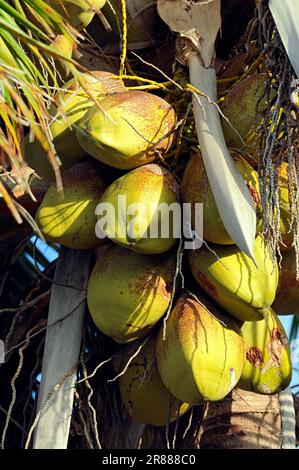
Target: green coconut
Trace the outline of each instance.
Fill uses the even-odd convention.
[[[240,330],[236,322],[205,299],[196,300],[188,294],[184,294],[178,300],[167,321],[164,339],[164,329],[162,325],[157,340],[156,354],[158,367],[162,381],[168,390],[178,399],[195,405],[200,403],[204,400],[217,401],[225,397],[236,385],[241,375],[245,359],[244,344]]]
[[[257,126],[262,122],[262,114],[269,105],[267,98],[264,94],[265,85],[267,78],[266,74],[262,73],[250,76],[245,78],[232,87],[227,94],[224,101],[221,106],[222,111],[231,124],[230,126],[226,120],[222,119],[222,125],[226,143],[230,146],[238,148],[245,146],[239,136],[240,135],[243,141],[251,145],[255,143],[256,136],[255,132]]]
[[[119,382],[120,390],[123,401],[128,412],[132,418],[138,422],[149,424],[156,426],[164,426],[175,420],[191,408],[188,403],[182,403],[173,397],[165,387],[162,382],[158,372],[155,355],[156,337],[149,339],[138,354],[130,364],[125,373],[120,377]]]
[[[268,314],[269,308],[272,304],[274,300],[278,283],[278,267],[276,262],[272,258],[260,234],[255,240],[254,249],[254,254],[256,263],[234,245],[230,246],[213,245],[208,248],[203,247],[198,250],[190,250],[189,255],[189,263],[194,277],[200,286],[209,296],[230,314],[241,321],[257,321],[262,319]]]
[[[176,117],[173,109],[164,99],[146,92],[132,90],[110,96],[101,101],[102,111],[94,106],[90,109],[80,123],[77,130],[77,139],[85,152],[104,163],[119,169],[131,169],[145,164],[157,159],[159,155],[164,156],[172,142]]]
[[[123,343],[132,341],[147,334],[152,327],[164,314],[169,306],[175,269],[175,254],[155,256],[142,255],[115,245],[100,247],[98,260],[89,278],[87,297],[89,311],[97,327],[105,334],[112,337],[116,342]]]
[[[176,237],[180,237],[180,221],[179,188],[174,176],[167,170],[155,164],[149,164],[135,169],[116,180],[105,191],[101,199],[101,208],[98,212],[99,220],[97,229],[115,242],[140,253],[162,253],[170,249],[176,243]]]
[[[191,204],[191,221],[193,229],[195,229],[195,203],[203,203],[203,238],[208,241],[217,244],[228,245],[235,244],[228,234],[224,226],[219,213],[206,175],[202,158],[200,154],[193,154],[187,164],[184,173],[181,186],[182,202]],[[255,202],[257,214],[257,233],[260,228],[260,216],[261,206],[258,177],[257,173],[247,161],[241,157],[237,157],[234,159],[237,168],[251,193],[254,202]]]
[[[299,279],[297,279],[296,254],[294,247],[293,249],[287,252],[282,253],[282,258],[280,267],[279,272],[279,282],[277,291],[275,299],[273,305],[273,309],[279,314],[287,314],[285,315],[295,314],[299,317]]]
[[[246,360],[238,386],[240,388],[262,394],[275,394],[286,388],[290,383],[292,375],[292,366],[289,346],[286,334],[282,324],[272,309],[264,320],[256,322],[246,322],[242,325],[241,330],[244,339],[246,355]]]
[[[95,106],[94,102],[74,77],[60,90],[55,94],[55,107],[53,103],[50,109],[50,113],[53,117],[53,121],[50,126],[50,130],[56,152],[62,165],[60,169],[65,170],[86,158],[86,155],[76,138],[75,127],[85,114],[90,107]],[[125,90],[125,86],[121,80],[113,78],[113,74],[102,71],[94,71],[92,75],[85,73],[82,76],[88,90],[96,99],[100,101],[108,95]],[[25,140],[25,148],[26,162],[41,176],[48,180],[55,179],[55,175],[41,144],[37,141],[31,143],[28,134]]]
[[[75,249],[90,249],[102,243],[96,235],[95,230],[97,220],[96,218],[95,211],[105,187],[104,183],[92,164],[88,163],[84,163],[76,166],[66,171],[63,176],[63,182],[64,194],[58,192],[55,185],[49,187],[37,212],[35,219],[46,240],[66,246]]]
[[[100,10],[105,4],[107,0],[52,0],[48,2],[63,18],[72,24],[72,26],[78,29],[82,29],[86,27],[92,20],[96,12]]]

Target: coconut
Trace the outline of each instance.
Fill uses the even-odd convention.
[[[76,166],[66,171],[63,176],[63,182],[64,194],[58,192],[55,185],[49,187],[37,212],[35,219],[46,240],[60,244],[75,249],[90,249],[102,243],[102,241],[95,235],[96,219],[95,211],[105,187],[104,183],[92,164],[88,163],[84,163]]]
[[[196,300],[188,294],[184,294],[178,301],[167,320],[165,338],[163,325],[158,335],[156,353],[158,368],[162,381],[168,390],[179,400],[197,405],[204,400],[214,401],[221,400],[234,388],[240,378],[245,359],[244,344],[240,330],[235,321],[205,299]]]
[[[246,77],[236,84],[229,90],[221,107],[222,112],[229,121],[231,125],[225,120],[222,120],[223,131],[227,145],[241,149],[244,145],[239,136],[240,135],[244,142],[251,144],[255,144],[256,134],[255,136],[256,127],[262,122],[262,114],[269,105],[268,99],[264,96],[265,83],[267,79],[266,74],[262,73]]]
[[[266,318],[261,321],[255,322],[246,322],[242,325],[241,330],[244,339],[246,355],[246,360],[238,387],[247,390],[263,394],[272,394],[277,393],[286,388],[290,384],[292,373],[292,367],[289,347],[286,333],[280,321],[272,308]]]
[[[229,314],[242,321],[250,321],[261,320],[268,314],[269,308],[274,300],[278,283],[278,267],[276,262],[270,255],[261,236],[257,236],[254,245],[254,254],[256,263],[250,258],[235,246],[224,246],[218,245],[210,246],[209,249],[203,247],[199,250],[190,251],[189,256],[189,263],[194,277],[198,283],[211,298],[225,309]]]
[[[181,186],[181,193],[183,202],[191,204],[191,222],[194,230],[195,226],[195,203],[203,203],[203,238],[209,242],[226,245],[235,244],[228,234],[224,226],[217,208],[210,186],[208,182],[201,155],[199,154],[193,154],[187,164],[184,173]],[[260,211],[261,206],[258,177],[257,173],[247,161],[241,157],[237,157],[234,159],[237,168],[244,180],[251,193],[253,199],[256,205],[257,217],[257,233],[261,227]]]
[[[90,276],[88,287],[87,298],[89,310],[94,322],[101,331],[120,343],[126,343],[146,334],[165,313],[170,302],[175,268],[175,258],[174,254],[158,256],[141,255],[115,245],[100,247],[98,260]]]
[[[126,408],[131,417],[136,421],[157,426],[164,426],[175,420],[191,408],[188,403],[182,403],[173,397],[165,387],[162,382],[158,372],[155,355],[156,337],[151,337],[138,354],[130,364],[126,371],[119,379],[120,392]]]
[[[62,169],[64,170],[71,167],[87,156],[78,143],[75,133],[75,127],[91,106],[94,106],[94,102],[74,77],[60,90],[55,94],[55,104],[50,107],[50,113],[53,117],[53,121],[50,127],[50,131],[57,154],[62,164]],[[85,83],[88,90],[97,100],[101,100],[109,94],[125,90],[125,86],[121,80],[113,78],[113,74],[101,71],[96,71],[91,74],[87,73],[82,74],[82,79]],[[28,134],[25,140],[25,153],[27,163],[40,175],[47,179],[54,179],[54,173],[52,168],[42,147],[38,141],[31,143]]]
[[[179,188],[173,175],[167,170],[155,164],[150,164],[135,169],[116,180],[105,191],[101,199],[102,217],[99,217],[98,227],[99,232],[103,231],[110,239],[117,243],[140,253],[162,253],[170,249],[175,243],[181,232],[180,221]]]
[[[73,27],[79,29],[83,29],[90,23],[94,16],[96,12],[102,8],[105,4],[107,0],[52,0],[48,2],[63,18],[71,23]]]
[[[106,164],[121,169],[131,169],[150,162],[165,154],[172,143],[175,123],[175,113],[172,107],[162,98],[146,92],[133,90],[113,95],[101,101],[101,110],[94,106],[90,109],[80,123],[77,130],[77,139],[85,152]]]

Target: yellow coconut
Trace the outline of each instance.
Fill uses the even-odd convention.
[[[54,185],[48,189],[40,206],[36,214],[36,221],[46,240],[64,245],[65,246],[76,249],[87,249],[92,248],[100,244],[101,242],[95,233],[96,219],[95,211],[105,187],[103,181],[91,163],[84,163],[76,166],[66,171],[63,176],[63,180],[64,194],[59,193]]]
[[[244,339],[246,355],[246,360],[238,387],[247,390],[262,394],[272,394],[277,393],[284,389],[289,385],[292,375],[292,366],[289,346],[286,334],[282,324],[273,310],[271,309],[267,317],[261,321],[255,322],[246,322],[242,325],[241,330]]]
[[[240,135],[244,142],[253,145],[257,136],[255,135],[256,127],[262,122],[262,113],[269,105],[267,98],[264,94],[265,85],[267,80],[266,74],[262,73],[247,77],[233,86],[226,96],[224,101],[221,106],[222,111],[226,117],[230,122],[232,126],[229,125],[227,121],[223,119],[222,123],[225,139],[228,145],[233,147],[242,148],[244,144],[238,135]]]
[[[121,169],[131,169],[150,162],[165,154],[172,143],[175,123],[175,113],[172,107],[162,98],[146,92],[132,90],[107,97],[100,103],[105,113],[94,106],[90,109],[80,123],[77,130],[77,137],[80,144],[87,153],[106,164]]]
[[[62,164],[62,171],[71,167],[86,157],[85,153],[76,138],[75,127],[90,107],[94,106],[94,102],[74,77],[60,90],[55,94],[55,104],[50,107],[50,113],[53,117],[53,121],[50,127],[50,131],[57,154]],[[88,92],[96,99],[100,101],[108,95],[126,90],[121,80],[113,78],[113,74],[101,71],[94,71],[92,75],[85,73],[81,75],[86,85]],[[55,175],[43,149],[38,141],[30,143],[28,134],[25,140],[25,148],[26,162],[40,175],[47,179],[54,179]]]
[[[156,336],[149,339],[142,349],[130,364],[127,370],[119,379],[119,383],[121,395],[127,410],[134,420],[140,422],[157,426],[163,426],[175,420],[191,408],[188,403],[182,403],[173,397],[165,387],[162,382],[157,367],[155,354],[156,340]]]
[[[244,321],[251,321],[260,320],[266,316],[275,297],[278,281],[278,267],[270,255],[261,236],[258,236],[255,241],[254,248],[254,253],[256,264],[246,255],[235,246],[223,246],[217,245],[211,246],[211,251],[204,247],[199,250],[190,251],[189,256],[189,263],[194,277],[199,284],[209,296],[229,313],[238,319]]]
[[[75,28],[80,29],[84,28],[90,23],[94,16],[96,12],[100,10],[105,4],[107,0],[52,0],[48,2],[60,15],[72,24]]]
[[[273,305],[273,309],[279,314],[287,314],[285,315],[294,314],[299,315],[299,279],[297,279],[296,260],[296,255],[295,248],[289,251],[282,254],[282,258],[281,265],[279,273],[279,282],[277,291],[275,299]]]
[[[183,177],[181,187],[182,202],[191,204],[191,221],[193,229],[195,228],[195,203],[203,203],[203,238],[208,241],[214,243],[228,245],[235,244],[228,234],[224,226],[219,213],[210,187],[206,175],[202,158],[200,154],[194,154],[187,163]],[[249,190],[256,205],[257,217],[257,232],[260,228],[260,217],[261,203],[260,198],[258,177],[257,173],[247,161],[241,157],[237,157],[235,160],[236,167],[242,176]]]
[[[101,199],[101,205],[98,214],[98,228],[99,232],[103,231],[114,242],[141,253],[162,253],[170,249],[176,243],[176,237],[180,237],[180,221],[179,190],[174,176],[167,170],[155,164],[149,164],[135,169],[113,182],[106,190]]]
[[[189,295],[185,294],[179,298],[167,321],[165,339],[163,339],[164,330],[162,325],[158,336],[156,354],[158,367],[161,378],[165,386],[177,399],[193,404],[199,404],[202,400],[217,401],[225,397],[236,385],[241,375],[245,359],[244,344],[242,336],[236,322],[217,308],[211,303],[201,298],[199,302]]]
[[[99,258],[90,276],[88,287],[87,300],[90,313],[97,327],[104,333],[120,343],[126,343],[146,334],[150,329],[163,315],[166,311],[170,302],[175,268],[175,255],[150,256],[138,254],[124,248],[114,245],[102,247],[99,252]]]

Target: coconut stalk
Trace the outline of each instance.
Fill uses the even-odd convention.
[[[283,2],[280,0],[269,0],[269,7],[274,20],[290,61],[298,78],[299,78],[299,56],[298,52],[299,34],[299,4],[298,0],[284,0]]]
[[[83,318],[85,307],[86,289],[90,266],[91,252],[78,250],[63,249],[56,268],[50,303],[42,371],[42,379],[38,398],[37,413],[35,420],[36,424],[33,447],[37,449],[66,449],[68,441],[73,406],[77,364],[79,359],[82,333]],[[30,434],[26,445],[29,445]]]
[[[217,87],[215,66],[215,41],[221,25],[220,0],[158,0],[158,11],[161,17],[173,31],[179,33],[177,40],[178,59],[188,64],[191,84],[199,93],[193,92],[193,109],[198,139],[207,175],[220,216],[228,233],[240,249],[254,260],[253,247],[256,230],[256,216],[254,204],[250,193],[243,179],[238,172],[227,148],[222,129],[220,118],[219,109],[216,104],[217,98]]]

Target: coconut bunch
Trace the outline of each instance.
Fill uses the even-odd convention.
[[[286,10],[282,14],[279,2],[275,0],[268,3],[259,1],[256,12],[260,17],[266,15],[270,8],[267,24],[267,33],[264,28],[256,29],[257,23],[252,22],[249,26],[250,34],[254,44],[250,44],[248,36],[244,36],[244,43],[250,47],[248,54],[235,54],[222,68],[218,75],[225,81],[231,72],[239,77],[225,89],[225,82],[220,87],[219,104],[223,113],[223,129],[227,144],[233,153],[241,153],[258,171],[262,220],[262,231],[273,251],[284,252],[293,247],[298,254],[298,186],[296,150],[298,146],[298,113],[296,105],[296,92],[294,84],[298,71],[296,67],[296,44],[289,32],[288,21],[294,21],[289,17],[295,17],[295,12],[291,13],[291,2],[287,4]],[[268,43],[267,49],[263,48],[265,43]]]
[[[161,427],[177,419],[191,408],[205,402],[223,400],[236,386],[262,394],[277,393],[287,387],[291,379],[291,359],[286,334],[274,310],[283,289],[278,265],[262,233],[262,209],[260,180],[254,158],[247,158],[244,148],[253,142],[248,138],[263,119],[263,110],[270,106],[271,97],[264,97],[265,72],[261,71],[245,77],[222,92],[225,99],[219,104],[235,129],[222,117],[222,127],[227,146],[234,150],[232,161],[242,187],[246,187],[256,214],[253,249],[251,254],[241,250],[224,222],[202,154],[202,142],[196,152],[191,147],[181,180],[173,169],[173,150],[177,144],[178,117],[171,103],[171,93],[164,99],[150,92],[128,89],[119,77],[100,71],[82,76],[92,97],[76,79],[70,81],[56,95],[51,128],[54,143],[61,163],[64,196],[51,184],[34,218],[45,239],[75,249],[96,249],[96,259],[89,278],[87,293],[88,309],[96,328],[119,344],[136,346],[134,358],[124,352],[119,381],[120,392],[128,413],[138,421]],[[182,265],[182,243],[177,243],[182,233],[175,233],[175,218],[160,210],[161,205],[182,207],[183,202],[191,205],[191,229],[196,230],[196,203],[203,203],[203,246],[187,252]],[[288,185],[281,182],[280,197],[286,212],[277,212],[275,220],[280,224],[281,246],[291,247],[293,241],[287,239],[292,218],[288,197]],[[27,152],[34,168],[40,151],[28,141]],[[241,111],[235,110],[237,87],[242,87]],[[185,290],[179,283],[179,272],[186,278]],[[281,179],[286,175],[282,166]],[[154,221],[156,232],[151,234]],[[45,178],[51,179],[45,170]],[[165,225],[170,230],[164,233]]]
[[[173,173],[157,160],[161,154],[167,159],[173,135],[169,130],[175,128],[176,120],[174,111],[165,100],[144,92],[118,91],[101,100],[100,104],[107,114],[93,104],[79,121],[73,135],[89,155],[89,161],[80,165],[89,167],[89,173],[76,175],[80,166],[76,165],[63,173],[64,198],[51,186],[37,212],[36,221],[47,240],[77,249],[97,248],[97,259],[89,277],[87,299],[90,314],[97,328],[119,344],[136,344],[136,350],[140,349],[134,360],[124,359],[123,370],[119,382],[121,394],[127,410],[135,420],[159,426],[163,426],[179,417],[193,406],[209,401],[220,401],[237,386],[265,394],[276,393],[288,386],[291,375],[290,354],[285,332],[271,306],[275,298],[278,282],[278,268],[265,243],[257,222],[254,249],[254,261],[238,248],[225,230],[205,175],[203,161],[199,154],[192,155],[186,167],[181,186]],[[194,209],[196,202],[204,202],[204,240],[208,245],[188,252],[189,267],[179,267],[177,240],[171,224],[171,217],[158,209],[162,203],[171,206],[182,201],[190,203]],[[259,186],[256,171],[244,158],[240,157],[234,160],[240,176],[249,189],[259,212]],[[157,104],[157,118],[153,121],[140,105],[134,108],[134,99],[138,104],[144,95],[149,105]],[[180,268],[186,274],[191,290],[180,292],[176,279]],[[159,151],[156,155],[152,134],[161,132],[161,124],[153,129],[164,118],[168,122],[163,126],[164,134],[156,141]],[[107,171],[110,167],[126,171],[107,183]],[[155,216],[157,230],[152,238],[149,231]],[[149,139],[140,139],[139,127]],[[162,233],[165,223],[169,228],[168,236]],[[198,289],[192,285],[191,275],[198,285]],[[156,398],[155,403],[150,399],[154,392]],[[125,198],[124,202],[119,205],[119,198]],[[132,216],[127,224],[127,213]],[[132,108],[126,100],[132,100]],[[120,133],[122,123],[125,130]]]

